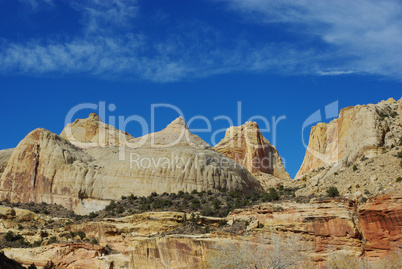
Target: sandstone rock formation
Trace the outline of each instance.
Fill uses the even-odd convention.
[[[245,168],[221,154],[209,148],[207,144],[198,137],[191,134],[183,120],[179,118],[162,131],[158,133],[148,135],[142,140],[147,142],[141,147],[134,140],[135,147],[86,147],[80,148],[75,146],[65,139],[44,129],[36,129],[26,136],[14,150],[1,177],[0,190],[0,199],[8,198],[12,201],[57,203],[82,214],[101,209],[111,200],[119,199],[122,195],[148,195],[154,192],[160,193],[197,190],[230,191],[235,190],[241,192],[262,191],[261,185]],[[79,134],[93,133],[93,123],[89,124],[91,132],[83,131]],[[153,136],[156,147],[148,143]],[[95,115],[91,115],[85,122],[91,122]],[[180,142],[170,145],[175,139]],[[112,129],[101,124],[102,128]]]
[[[386,193],[402,193],[402,184],[396,180],[402,176],[401,165],[401,159],[396,156],[402,148],[398,146],[389,150],[384,153],[372,158],[358,160],[354,165],[347,167],[337,167],[327,166],[316,169],[308,173],[302,177],[287,185],[287,187],[296,187],[300,188],[296,193],[297,196],[321,195],[327,195],[327,189],[332,186],[336,187],[342,196],[351,199],[364,199],[379,195]]]
[[[386,101],[383,101],[377,104],[360,105],[345,108],[340,111],[339,118],[334,120],[327,124],[323,123],[319,123],[311,129],[309,142],[305,157],[302,165],[295,178],[300,178],[304,175],[315,169],[329,165],[343,167],[353,164],[362,158],[371,158],[383,153],[386,148],[390,148],[398,145],[402,134],[400,107],[401,107],[402,99],[397,102],[392,98]]]
[[[238,127],[232,126],[226,132],[225,137],[213,148],[216,150],[233,159],[240,164],[247,168],[251,173],[256,174],[263,173],[268,174],[280,179],[291,179],[285,169],[281,158],[278,152],[274,146],[270,144],[268,140],[263,136],[256,122],[247,122],[243,125]]]
[[[65,127],[60,135],[61,137],[66,139],[76,146],[84,148],[91,147],[117,147],[125,143],[129,140],[134,138],[131,135],[125,132],[122,132],[110,125],[103,123],[100,118],[96,113],[91,113],[87,119],[78,119],[73,122],[69,124]]]
[[[54,219],[57,224],[53,229],[46,226],[52,218],[15,209],[17,215],[4,220],[4,225],[0,227],[0,232],[12,231],[22,234],[29,243],[40,239],[41,233],[56,237],[62,243],[46,244],[33,248],[7,248],[3,250],[6,256],[24,265],[36,264],[42,266],[51,259],[59,268],[84,268],[88,269],[109,268],[186,268],[190,264],[197,268],[208,258],[209,252],[224,240],[238,245],[249,241],[254,242],[262,235],[277,234],[283,237],[296,234],[301,236],[303,248],[301,250],[317,265],[323,265],[329,256],[340,253],[356,257],[367,257],[372,261],[399,249],[402,240],[401,234],[402,221],[401,196],[387,196],[377,198],[360,205],[348,200],[316,200],[309,203],[299,203],[292,201],[277,203],[265,203],[249,208],[236,210],[227,217],[228,225],[234,225],[240,220],[247,221],[249,225],[246,230],[236,234],[218,231],[210,233],[190,235],[176,234],[163,234],[183,225],[186,213],[174,212],[148,212],[120,218],[107,218],[97,221],[71,224],[72,220]],[[97,238],[100,244],[77,243],[69,236],[70,232],[84,231],[88,238]],[[22,224],[28,230],[18,230],[18,224]],[[4,208],[2,212],[9,212],[12,208]],[[37,216],[34,218],[21,218],[30,215]]]
[[[0,150],[0,179],[7,165],[7,163],[10,158],[13,151],[13,149],[7,149],[3,150]]]
[[[358,208],[358,220],[359,228],[365,241],[364,252],[365,255],[371,258],[380,258],[386,255],[389,250],[401,248],[402,240],[402,195],[395,196],[387,195],[388,196],[378,197]]]

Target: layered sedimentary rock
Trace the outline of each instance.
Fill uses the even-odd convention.
[[[358,210],[358,222],[361,233],[366,242],[364,247],[365,253],[368,257],[374,258],[383,257],[391,250],[396,250],[401,247],[402,239],[402,195],[394,196],[389,195],[382,197],[377,197],[372,201],[361,206]]]
[[[352,107],[348,107],[341,110],[338,118],[328,123],[320,123],[312,127],[308,146],[305,157],[300,169],[295,178],[299,178],[311,171],[318,168],[330,165],[335,165],[346,166],[354,163],[363,157],[368,158],[374,157],[384,152],[384,148],[397,146],[402,133],[402,129],[400,125],[401,118],[400,116],[402,99],[397,102],[393,98],[376,104],[360,105]]]
[[[12,201],[58,203],[79,213],[85,213],[102,209],[110,200],[117,199],[124,195],[148,195],[154,192],[160,193],[197,190],[230,191],[235,190],[240,192],[261,191],[262,187],[256,179],[243,167],[239,165],[234,161],[211,149],[198,137],[191,134],[182,119],[178,119],[161,132],[149,135],[142,139],[132,141],[129,146],[121,147],[86,147],[80,148],[75,146],[65,139],[44,129],[38,129],[33,131],[24,138],[14,150],[8,162],[1,179],[0,192],[0,199],[8,198]],[[154,146],[149,142],[151,137],[157,138],[151,142],[158,145]],[[176,140],[180,142],[171,144]]]
[[[47,233],[49,237],[53,236],[63,243],[59,243],[26,249],[8,248],[4,249],[5,255],[25,265],[35,264],[43,266],[50,259],[60,268],[161,268],[186,268],[190,264],[198,269],[209,257],[209,251],[222,244],[247,244],[247,242],[258,242],[262,236],[277,234],[283,237],[300,236],[299,250],[306,254],[314,265],[324,265],[328,258],[337,254],[356,257],[367,257],[373,261],[398,250],[402,241],[401,234],[402,221],[401,196],[387,196],[374,199],[362,205],[346,200],[336,200],[312,201],[308,203],[285,202],[279,203],[266,203],[249,208],[236,210],[227,217],[228,225],[233,225],[240,220],[249,223],[248,227],[237,233],[230,233],[219,231],[210,233],[189,235],[162,234],[171,231],[185,223],[185,213],[175,212],[148,212],[120,218],[106,218],[99,221],[92,221],[79,224],[71,224],[61,225],[54,229],[46,228],[36,228],[35,222],[47,223],[49,218],[29,212],[4,208],[1,212],[11,212],[0,228],[0,232],[13,231],[21,234],[30,242],[40,240],[40,234]],[[100,245],[72,242],[73,238],[66,238],[71,232],[84,231],[87,238],[97,238]],[[18,230],[18,224],[38,230]]]
[[[96,113],[91,113],[88,118],[84,119],[78,119],[73,122],[69,124],[65,127],[60,135],[61,137],[66,139],[76,146],[85,148],[88,147],[108,147],[119,146],[126,143],[129,140],[134,138],[126,132],[123,132],[110,125],[103,123],[100,118]]]
[[[285,169],[281,158],[278,152],[274,146],[270,144],[268,140],[263,136],[256,122],[247,122],[243,125],[238,127],[232,126],[226,132],[225,137],[213,148],[216,150],[231,158],[248,169],[252,173],[257,173],[261,172],[272,175],[277,178],[284,179],[291,179]]]

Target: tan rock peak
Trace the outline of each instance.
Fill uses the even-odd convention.
[[[102,121],[99,116],[95,113],[93,112],[94,113],[90,113],[87,119],[90,120],[101,122],[102,122]]]
[[[187,129],[187,130],[189,129],[185,121],[182,116],[180,116],[177,118],[169,124],[167,125],[165,129]]]
[[[169,147],[186,146],[197,148],[210,148],[210,145],[203,140],[198,136],[190,132],[190,131],[183,118],[180,116],[173,121],[169,124],[162,130],[158,132],[148,134],[130,141],[130,147]]]
[[[62,137],[66,139],[78,147],[84,148],[99,147],[116,147],[120,146],[129,140],[134,138],[127,133],[121,131],[110,125],[103,123],[99,116],[95,113],[90,113],[87,119],[77,119],[72,123],[68,124],[64,129],[60,135]]]
[[[270,144],[268,140],[263,136],[256,122],[247,122],[240,126],[232,126],[227,129],[225,136],[214,148],[216,150],[233,159],[240,164],[244,166],[252,173],[257,173],[261,172],[270,174],[282,179],[290,179],[290,178],[283,165],[282,160],[278,152],[274,146]]]

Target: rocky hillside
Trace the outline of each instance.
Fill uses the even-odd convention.
[[[320,123],[312,127],[308,146],[304,160],[296,176],[297,179],[316,169],[329,165],[336,166],[340,168],[352,165],[362,158],[369,158],[377,156],[385,152],[385,150],[396,146],[400,143],[400,139],[402,135],[402,123],[401,119],[402,109],[402,99],[397,102],[392,98],[386,101],[383,101],[377,104],[360,105],[345,108],[340,111],[339,118],[334,120],[327,124]]]
[[[241,246],[252,249],[260,244],[263,238],[271,239],[259,247],[267,247],[265,254],[273,253],[270,248],[286,248],[286,255],[278,256],[279,262],[285,261],[297,252],[304,259],[305,269],[327,262],[337,255],[344,257],[365,257],[372,261],[396,251],[400,246],[402,230],[402,219],[401,196],[383,196],[360,205],[351,201],[339,199],[312,201],[308,203],[289,202],[265,203],[246,209],[235,210],[227,218],[214,218],[175,212],[149,212],[122,217],[80,222],[67,218],[54,218],[25,210],[0,207],[0,216],[3,224],[0,228],[0,233],[9,234],[3,238],[10,246],[2,249],[7,257],[27,266],[33,263],[38,266],[43,266],[50,260],[59,268],[188,268],[189,263],[197,269],[212,263],[218,253],[223,260],[228,258],[221,251],[222,244],[229,246]],[[297,237],[298,241],[292,245],[286,238]],[[284,241],[274,241],[275,236],[279,236]],[[235,255],[240,255],[234,247]]]
[[[261,185],[246,169],[227,157],[213,150],[197,136],[191,134],[182,119],[177,119],[165,129],[160,132],[137,139],[145,142],[138,143],[134,141],[123,149],[111,146],[105,147],[90,147],[80,144],[81,148],[74,145],[64,138],[44,129],[38,129],[33,131],[25,137],[13,151],[1,178],[0,191],[0,198],[18,202],[43,202],[60,204],[77,212],[86,213],[99,210],[106,206],[109,202],[131,194],[138,195],[148,195],[154,192],[160,193],[197,190],[228,191],[237,191],[244,193],[255,191],[262,191]],[[86,122],[92,122],[94,118],[92,113]],[[80,133],[93,133],[91,128],[88,132]],[[151,146],[153,142],[158,146]],[[78,141],[76,136],[73,142]],[[78,142],[84,143],[86,139]]]

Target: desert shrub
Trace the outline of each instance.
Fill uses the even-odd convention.
[[[223,220],[219,220],[218,222],[218,226],[221,227],[226,225],[227,224],[227,220],[221,219]]]
[[[366,156],[363,156],[361,159],[362,162],[368,159]]]
[[[91,242],[92,244],[97,245],[98,244],[98,240],[95,238],[93,238]]]
[[[48,241],[49,244],[52,244],[57,242],[57,238],[54,236],[50,237],[50,239]]]
[[[396,182],[402,182],[402,177],[398,177],[396,180]]]
[[[335,176],[339,174],[338,172],[334,172],[334,174]]]
[[[84,239],[86,236],[85,232],[81,230],[76,233],[79,237],[80,236],[81,239]]]
[[[370,195],[371,194],[370,191],[369,192],[366,188],[364,191],[365,196],[366,195]]]
[[[331,197],[339,196],[339,192],[337,188],[333,186],[330,187],[326,190],[327,194]]]
[[[356,164],[354,165],[353,166],[353,171],[359,170],[358,169],[358,168]]]
[[[399,151],[397,154],[398,159],[399,158],[402,158],[402,151]]]
[[[37,269],[37,268],[33,262],[27,269]]]
[[[41,246],[42,242],[43,241],[34,241],[33,245],[31,246],[33,247],[37,247]]]
[[[258,228],[264,228],[264,224],[260,223],[258,224]]]
[[[5,240],[9,242],[15,241],[23,239],[22,235],[18,234],[14,234],[12,231],[8,231],[4,237]]]
[[[55,264],[51,261],[46,262],[48,263],[42,268],[45,269],[56,269],[56,268]]]
[[[106,211],[113,211],[116,207],[117,206],[115,202],[113,201],[111,201],[105,208]]]

